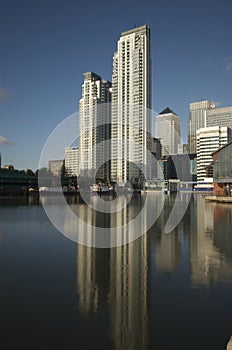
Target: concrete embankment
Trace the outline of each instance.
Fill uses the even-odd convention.
[[[217,196],[212,195],[208,196],[205,196],[205,200],[218,202],[225,203],[232,203],[232,196]]]

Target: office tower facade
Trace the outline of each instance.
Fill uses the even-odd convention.
[[[185,144],[181,143],[179,144],[178,145],[178,154],[187,154],[188,152],[188,144]]]
[[[197,138],[197,181],[203,181],[206,177],[206,169],[213,161],[212,157],[212,153],[220,147],[225,145],[231,141],[231,129],[227,127],[214,126],[214,127],[201,128],[196,132]]]
[[[110,139],[110,116],[111,110],[110,106],[111,98],[111,83],[108,81],[102,80],[100,76],[92,72],[86,72],[84,75],[84,82],[82,86],[82,97],[79,102],[79,164],[80,176],[105,179],[110,177],[109,171],[110,171],[109,165],[105,163],[105,159],[110,159],[110,147],[105,147],[104,142]]]
[[[211,127],[215,126],[228,127],[232,129],[232,106],[228,106],[230,107],[217,108],[209,110],[206,111],[206,127]]]
[[[111,141],[111,177],[113,181],[121,182],[132,181],[139,181],[150,176],[150,154],[148,155],[151,145],[151,64],[150,49],[150,28],[146,25],[144,25],[122,33],[117,45],[117,50],[114,54],[113,61],[112,90],[112,118]]]
[[[159,115],[156,116],[156,123],[155,128],[156,138],[160,139],[162,147],[162,156],[178,154],[178,146],[180,143],[180,120],[179,116],[170,109],[166,107],[166,109],[162,111]]]
[[[198,129],[207,127],[206,126],[206,113],[207,111],[215,108],[216,107],[214,103],[209,100],[204,100],[202,101],[201,101],[190,103],[189,109],[188,130],[188,152],[192,154],[197,152],[197,150],[196,133]]]
[[[78,147],[66,147],[65,150],[65,170],[67,175],[70,176],[78,176],[79,174],[79,151]]]

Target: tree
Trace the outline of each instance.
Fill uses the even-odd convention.
[[[35,176],[35,174],[31,169],[27,169],[26,172],[27,175],[31,176]]]

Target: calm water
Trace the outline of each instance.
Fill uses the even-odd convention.
[[[37,198],[0,198],[0,205],[0,332],[0,348],[4,350],[9,349],[103,349],[118,349],[192,350],[217,350],[224,349],[232,330],[232,204],[205,203],[204,198],[196,194],[191,200],[187,211],[180,224],[169,234],[163,234],[164,227],[173,204],[174,197],[165,196],[165,204],[157,222],[149,229],[148,233],[132,243],[121,247],[108,249],[90,248],[76,244],[54,229]],[[120,217],[133,218],[144,204],[140,195],[136,195]],[[86,217],[94,214],[79,199],[69,197],[70,206],[74,212],[81,213]],[[96,224],[108,227],[115,224],[115,218],[100,214],[95,219]],[[159,199],[154,195],[154,202]]]

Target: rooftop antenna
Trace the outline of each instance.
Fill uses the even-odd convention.
[[[138,21],[137,17],[134,18],[135,24],[135,29],[138,25]]]

